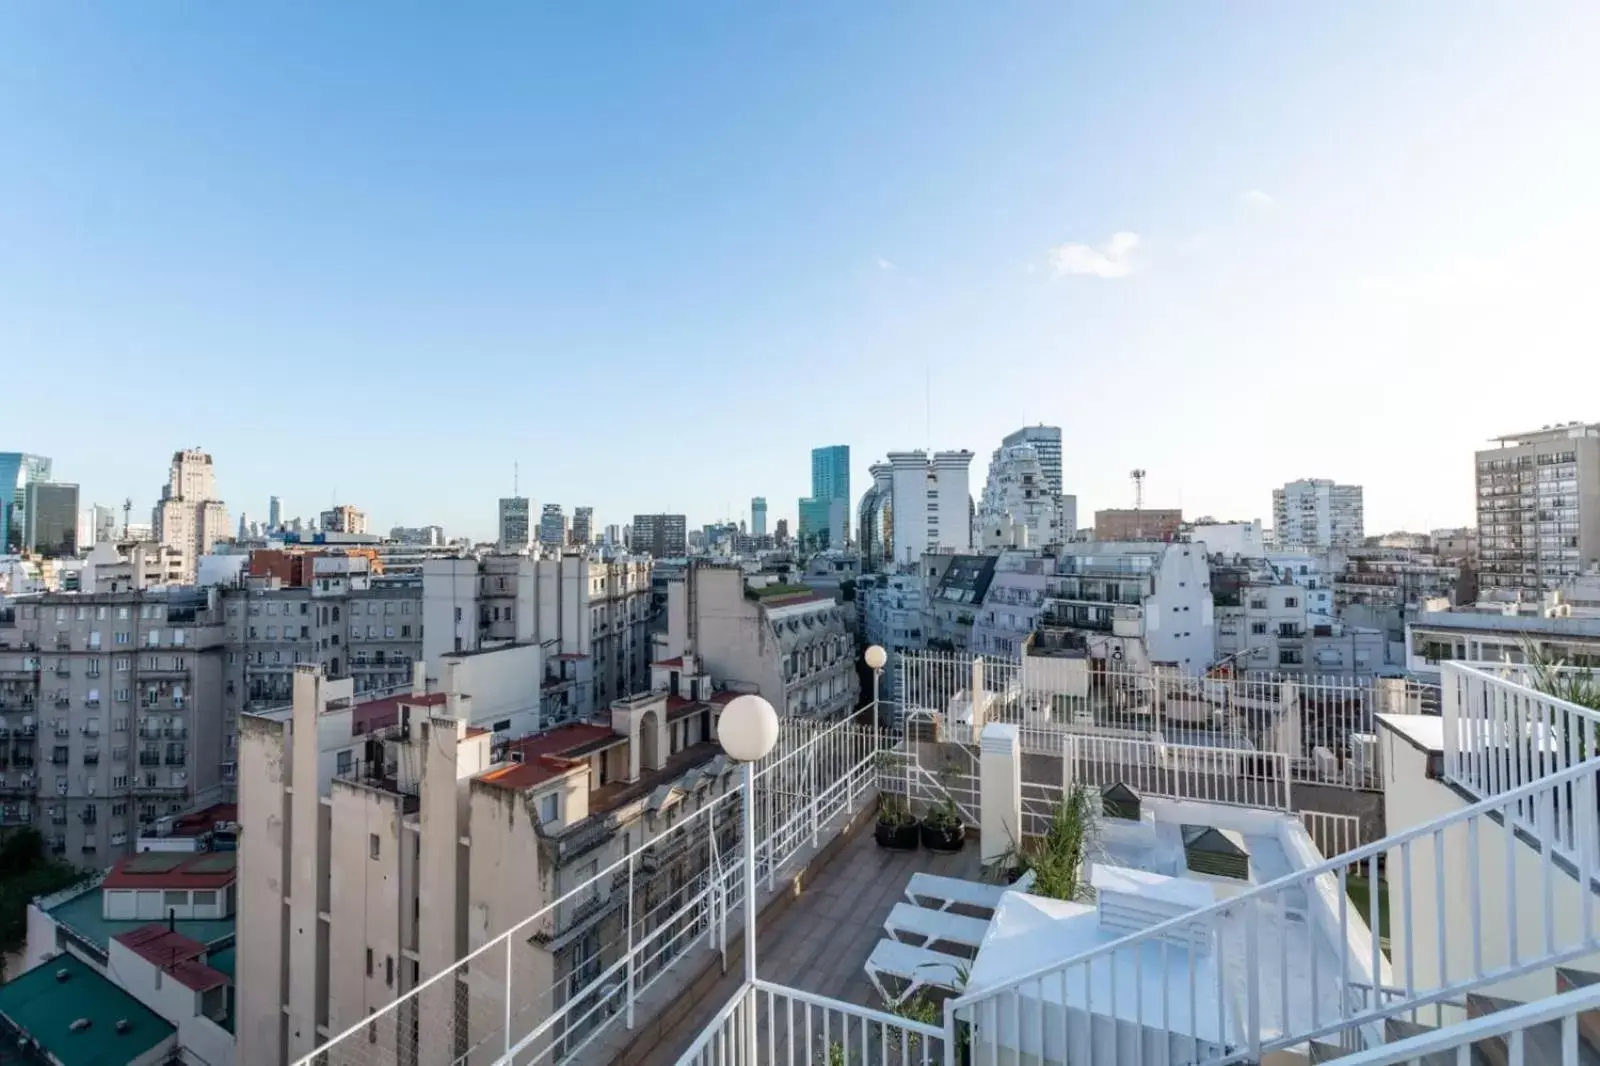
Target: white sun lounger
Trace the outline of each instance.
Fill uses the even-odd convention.
[[[966,960],[920,947],[911,946],[892,939],[881,939],[865,964],[866,975],[891,1009],[927,987],[959,991],[964,983],[964,970],[971,964]],[[882,981],[885,976],[898,979],[904,985],[898,993],[891,994]]]
[[[994,911],[1006,891],[1026,891],[1033,886],[1034,875],[1031,870],[1026,872],[1014,884],[1000,885],[916,872],[909,880],[905,893],[908,900],[914,904],[931,907],[942,912],[955,904]]]
[[[931,946],[935,943],[945,943],[975,949],[980,945],[989,925],[987,920],[969,917],[906,903],[898,903],[892,909],[884,924],[884,928],[891,938],[905,942],[907,934],[917,938],[920,946]]]

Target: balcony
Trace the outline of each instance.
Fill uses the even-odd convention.
[[[0,795],[17,796],[30,796],[37,793],[37,782],[31,779],[25,781],[8,779],[5,783],[0,783]]]
[[[537,923],[539,927],[531,939],[554,952],[561,950],[611,914],[621,909],[626,904],[627,896],[624,892],[601,896],[596,889],[596,894],[578,903],[558,906]],[[562,909],[570,911],[565,919],[559,918]]]
[[[100,760],[100,753],[96,750],[85,750],[82,754],[82,764],[85,766],[95,766],[99,764]]]
[[[578,823],[554,838],[552,845],[556,866],[563,866],[603,845],[613,838],[621,825],[615,815],[605,814],[592,816]]]

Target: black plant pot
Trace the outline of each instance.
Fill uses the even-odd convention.
[[[920,827],[921,844],[925,849],[936,852],[952,853],[961,850],[965,837],[965,826],[959,824],[953,827],[941,825],[933,825],[923,822]]]
[[[917,823],[886,823],[881,821],[876,823],[874,833],[877,844],[881,847],[889,850],[904,851],[916,850],[919,842],[919,827]]]

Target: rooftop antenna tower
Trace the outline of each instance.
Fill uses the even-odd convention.
[[[131,498],[125,498],[123,507],[124,515],[123,537],[127,540],[129,533],[129,527],[131,519],[131,511],[132,503]]]
[[[514,460],[513,469],[513,497],[519,496],[519,463]]]
[[[1146,470],[1142,468],[1136,468],[1131,471],[1130,476],[1135,486],[1135,502],[1134,509],[1142,512],[1143,490],[1143,483],[1146,476]]]

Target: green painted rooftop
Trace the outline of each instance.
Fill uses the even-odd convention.
[[[51,1059],[65,1066],[124,1066],[174,1037],[175,1028],[86,964],[71,955],[60,955],[0,986],[0,1016],[33,1039]],[[81,1018],[90,1024],[76,1031],[71,1026]],[[118,1033],[118,1022],[125,1022],[128,1030]]]
[[[152,924],[152,919],[109,920],[102,917],[102,893],[98,890],[90,890],[50,908],[48,912],[55,921],[71,929],[97,946],[100,951],[106,952],[113,936]],[[235,935],[236,920],[230,919],[198,920],[178,919],[175,923],[176,931],[203,944],[209,945]]]

